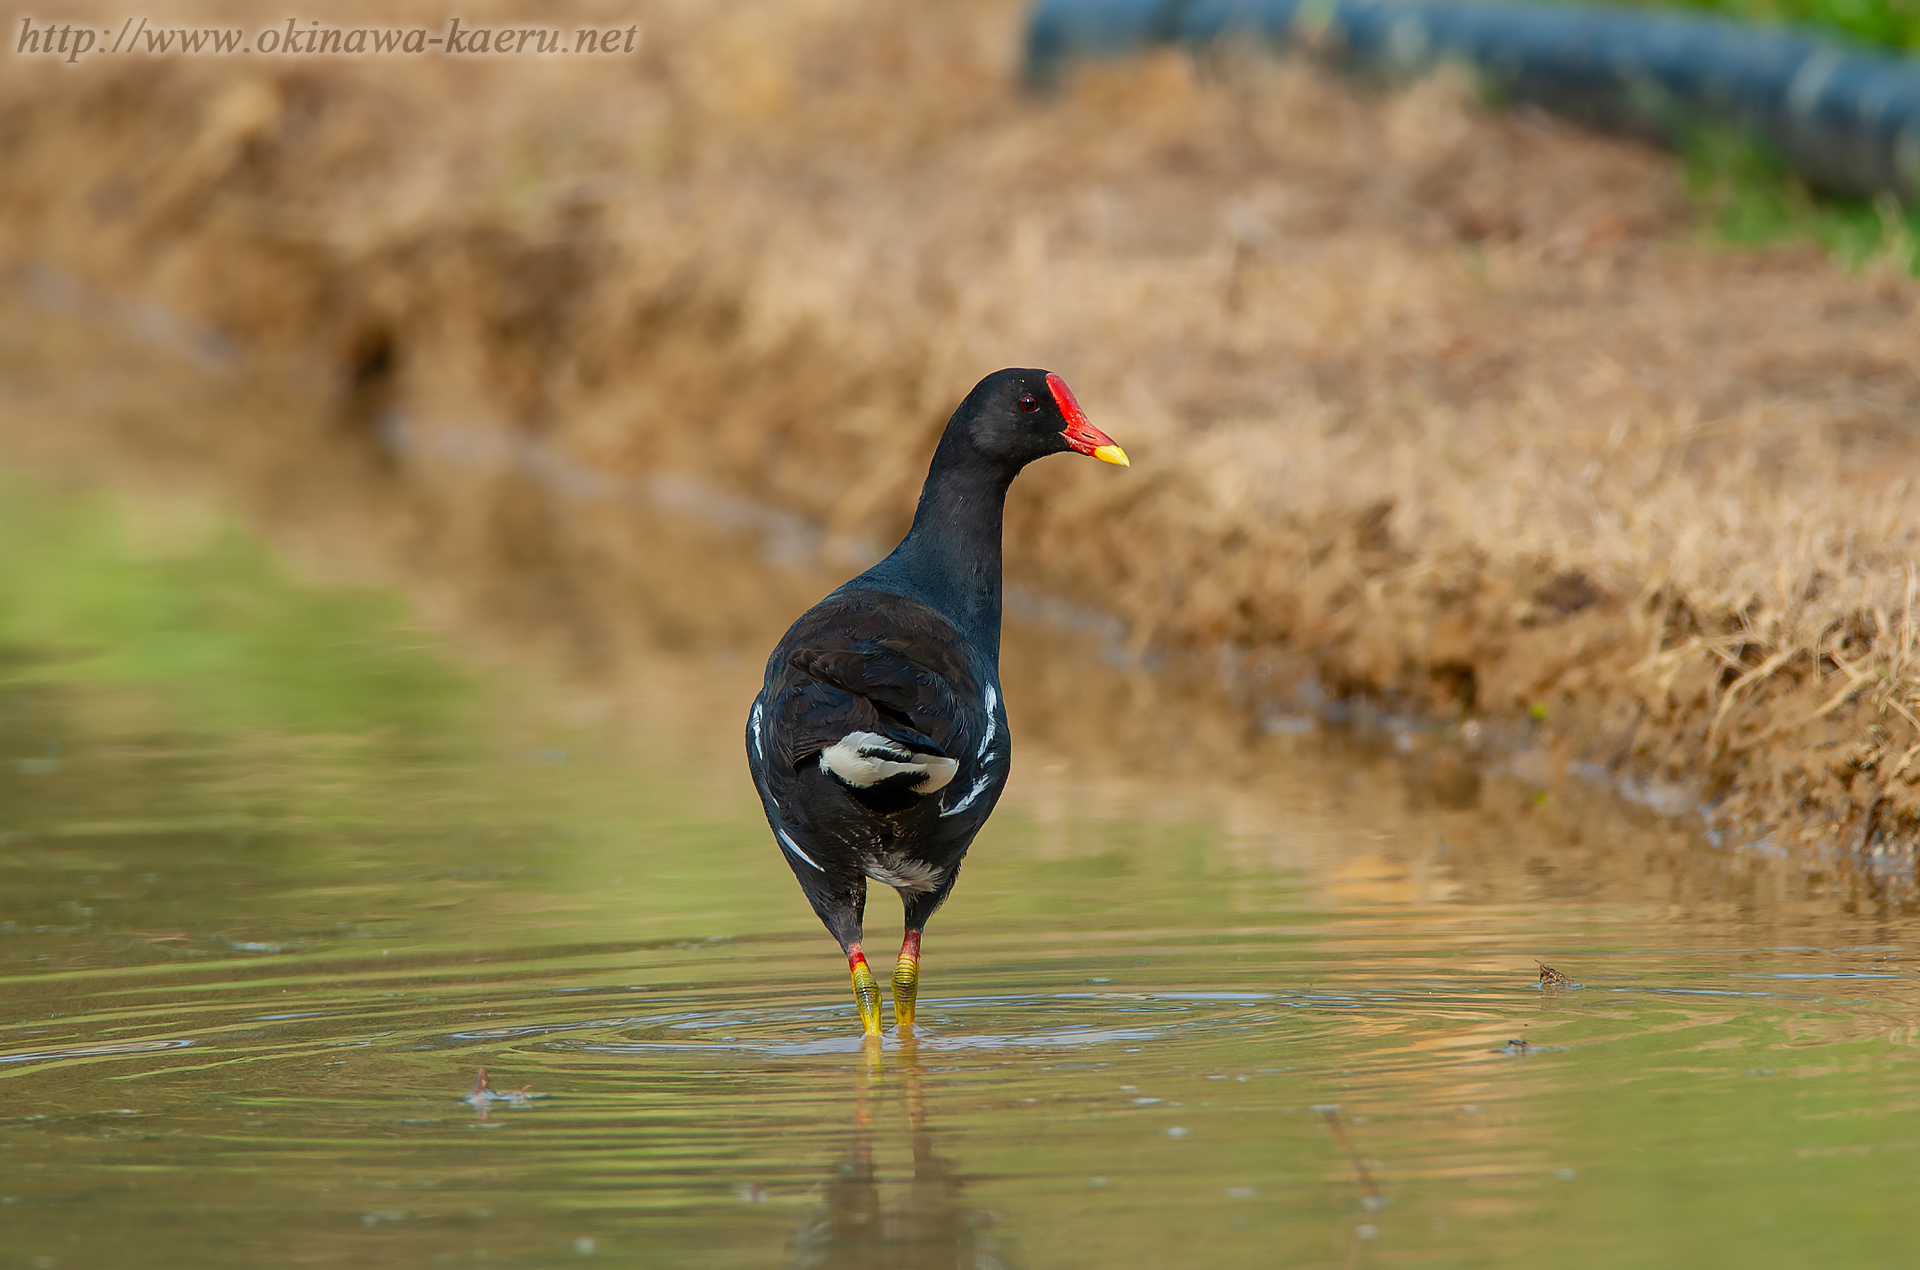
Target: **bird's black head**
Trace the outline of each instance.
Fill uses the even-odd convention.
[[[1015,471],[1033,460],[1055,453],[1072,451],[1128,467],[1125,451],[1090,423],[1060,376],[1039,369],[1014,368],[998,371],[982,379],[965,398],[949,422],[941,448],[956,444],[1003,468]]]

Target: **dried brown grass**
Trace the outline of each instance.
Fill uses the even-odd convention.
[[[1339,692],[1413,703],[1434,719],[1541,715],[1566,754],[1704,783],[1745,829],[1908,851],[1920,816],[1920,658],[1914,640],[1919,311],[1912,282],[1891,268],[1850,276],[1806,248],[1732,253],[1701,238],[1668,158],[1525,116],[1489,114],[1446,78],[1387,93],[1359,92],[1306,65],[1167,57],[1089,70],[1053,102],[1012,91],[1016,8],[814,0],[650,8],[644,55],[631,62],[101,62],[77,69],[29,67],[0,87],[0,251],[17,266],[50,262],[105,289],[157,299],[266,353],[318,359],[337,374],[339,445],[376,445],[376,421],[402,410],[412,442],[394,457],[395,494],[423,508],[422,568],[457,570],[478,558],[553,579],[536,601],[586,623],[645,606],[646,555],[617,496],[672,474],[785,509],[825,528],[830,556],[855,560],[900,531],[944,412],[982,371],[1010,363],[1054,367],[1137,460],[1131,474],[1064,464],[1018,485],[1009,528],[1021,582],[1122,615],[1136,645],[1225,654],[1228,685],[1266,713],[1292,709],[1279,685],[1310,674]],[[664,601],[702,638],[736,638],[688,596]]]

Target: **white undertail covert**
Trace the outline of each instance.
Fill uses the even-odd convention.
[[[909,786],[914,794],[927,795],[942,789],[952,780],[958,769],[958,762],[944,756],[915,752],[880,734],[856,730],[820,753],[820,768],[854,788],[867,788],[894,777],[911,774],[918,778]]]

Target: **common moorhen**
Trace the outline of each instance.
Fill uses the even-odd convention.
[[[952,416],[934,454],[910,531],[888,557],[837,589],[796,621],[770,655],[762,689],[752,706],[746,732],[748,761],[773,834],[812,907],[846,953],[865,1033],[880,1034],[881,1000],[860,944],[868,878],[895,888],[905,904],[905,933],[892,981],[897,1029],[911,1035],[922,930],[953,888],[962,859],[996,802],[1009,772],[1009,737],[998,677],[1002,598],[1002,519],[1007,488],[1026,463],[1068,450],[1127,467],[1124,451],[1089,422],[1061,377],[1039,369],[1005,369],[980,380]]]

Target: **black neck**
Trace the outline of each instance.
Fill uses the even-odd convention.
[[[949,436],[938,446],[909,533],[888,557],[848,586],[866,583],[922,601],[948,618],[997,671],[1002,611],[1002,524],[1006,495],[1016,471],[1008,471]]]

